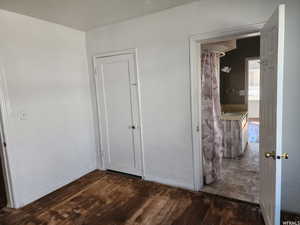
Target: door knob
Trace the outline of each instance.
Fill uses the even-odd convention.
[[[266,152],[265,154],[265,158],[270,158],[277,159],[275,158],[280,159],[288,159],[288,153],[284,153],[281,155],[276,156],[276,152],[274,151],[270,152]]]
[[[278,156],[277,155],[277,159],[288,159],[289,156],[288,153],[283,153],[282,155]]]
[[[275,159],[276,158],[276,154],[275,151],[271,151],[273,152],[266,152],[265,154],[265,158],[271,158]]]

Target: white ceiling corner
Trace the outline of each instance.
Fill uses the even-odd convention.
[[[86,31],[96,27],[98,27],[126,20],[132,18],[142,16],[180,5],[196,1],[194,0],[0,0],[0,8],[6,10],[34,17],[59,24]]]

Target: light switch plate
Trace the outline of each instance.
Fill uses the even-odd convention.
[[[27,113],[23,111],[22,111],[18,113],[18,119],[21,120],[27,120]]]

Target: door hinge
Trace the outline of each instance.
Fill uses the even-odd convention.
[[[196,131],[199,132],[200,132],[200,129],[199,124],[196,128]]]
[[[6,142],[3,142],[3,145],[6,149],[7,145]]]

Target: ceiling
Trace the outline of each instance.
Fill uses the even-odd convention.
[[[152,13],[183,4],[189,3],[196,0],[0,0],[0,8],[3,9],[21,14],[30,16],[71,27],[77,29],[86,31],[93,28],[119,22],[128,19]]]

